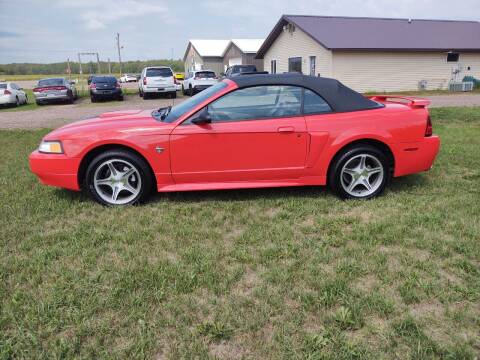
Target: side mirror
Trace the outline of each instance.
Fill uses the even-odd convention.
[[[206,107],[200,111],[192,118],[190,122],[196,125],[203,125],[211,123],[212,121],[209,115]]]

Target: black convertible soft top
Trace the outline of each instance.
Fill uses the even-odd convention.
[[[365,97],[359,93],[347,87],[337,80],[328,78],[320,77],[308,76],[297,73],[287,73],[285,74],[266,74],[244,75],[239,76],[229,79],[236,83],[240,88],[264,85],[288,85],[304,87],[313,91],[325,99],[335,112],[344,112],[373,109],[381,107],[380,104]]]

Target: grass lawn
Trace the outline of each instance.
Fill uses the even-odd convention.
[[[432,171],[394,180],[383,197],[370,201],[340,201],[324,188],[301,188],[159,194],[149,203],[141,207],[103,208],[77,193],[41,186],[28,170],[27,156],[47,131],[0,131],[0,147],[3,151],[0,163],[0,359],[21,358],[80,358],[177,359],[181,358],[258,359],[426,359],[431,358],[472,359],[480,353],[480,108],[445,108],[432,110],[435,131],[442,136],[442,150]]]

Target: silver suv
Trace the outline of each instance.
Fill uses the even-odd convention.
[[[154,67],[147,67],[143,69],[139,83],[139,95],[145,99],[147,99],[150,95],[155,94],[169,94],[172,98],[176,98],[176,89],[177,81],[174,76],[172,69],[170,67],[162,66],[158,66]]]

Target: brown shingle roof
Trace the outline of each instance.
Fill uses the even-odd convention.
[[[462,51],[480,51],[480,22],[474,21],[431,20],[349,17],[311,16],[284,15],[276,25],[258,52],[257,57],[262,57],[283,29],[284,25],[291,23],[302,30],[325,48],[335,50],[380,50],[449,51],[453,50]]]

